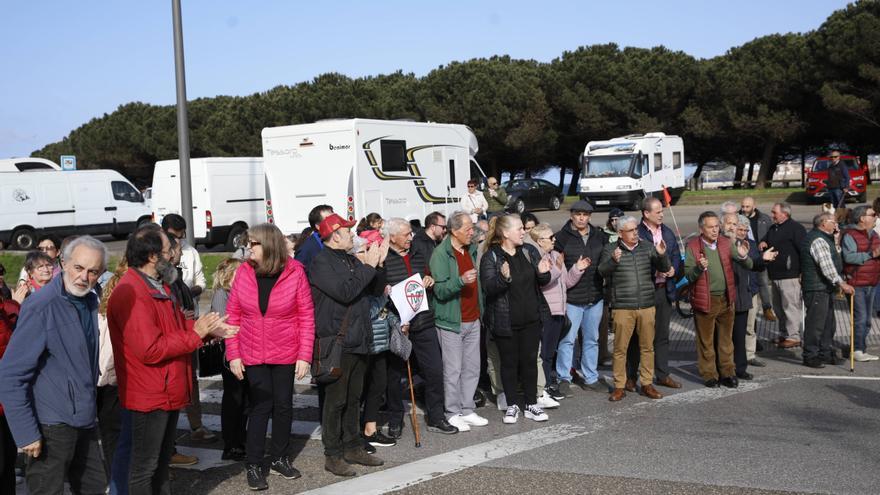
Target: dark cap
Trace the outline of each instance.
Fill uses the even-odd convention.
[[[608,217],[609,219],[614,218],[619,218],[625,216],[625,212],[619,208],[613,208],[609,213]]]
[[[571,212],[578,211],[592,213],[594,210],[593,206],[586,200],[579,200],[571,205],[570,210]]]

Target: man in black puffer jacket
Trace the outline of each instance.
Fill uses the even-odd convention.
[[[433,311],[429,310],[416,315],[409,323],[408,335],[413,347],[413,354],[425,383],[426,421],[430,431],[447,434],[457,433],[457,429],[446,420],[444,406],[443,365]],[[401,218],[390,218],[386,222],[387,235],[390,247],[385,263],[387,283],[393,286],[417,273],[421,276],[426,289],[433,285],[433,279],[426,275],[428,262],[422,250],[411,249],[412,229],[409,222]],[[386,405],[390,416],[388,431],[390,436],[397,438],[401,436],[404,412],[401,380],[406,372],[406,363],[397,356],[392,355],[388,357],[387,374]],[[393,303],[389,302],[389,309],[399,315]]]
[[[559,343],[556,369],[558,377],[560,393],[570,396],[571,370],[573,358],[573,346],[578,333],[575,329],[579,328],[582,336],[582,349],[580,365],[580,371],[585,381],[582,388],[599,392],[607,392],[607,388],[598,383],[598,330],[603,311],[603,280],[596,268],[602,251],[608,243],[608,236],[602,229],[593,227],[589,222],[593,208],[591,204],[582,200],[574,203],[571,208],[570,219],[562,229],[555,234],[556,240],[555,249],[563,253],[566,269],[570,269],[581,257],[591,261],[578,284],[568,289],[566,313],[571,323],[571,329]]]
[[[672,266],[666,254],[667,245],[662,239],[655,248],[652,242],[640,240],[637,227],[637,219],[627,215],[617,222],[619,238],[617,243],[609,244],[604,248],[598,267],[599,273],[606,278],[610,287],[609,294],[615,333],[613,360],[614,390],[608,400],[620,401],[625,395],[627,349],[634,330],[638,333],[640,352],[640,367],[641,395],[657,400],[663,396],[653,387],[654,355],[654,343],[655,293],[653,271],[668,272]]]
[[[320,222],[318,231],[325,247],[311,261],[309,274],[315,311],[316,341],[321,344],[316,349],[330,349],[339,332],[344,332],[340,377],[333,383],[322,385],[324,397],[322,416],[322,438],[325,454],[325,470],[340,476],[353,476],[357,473],[348,464],[375,466],[383,465],[382,459],[368,455],[363,448],[359,424],[359,403],[363,388],[372,333],[368,289],[376,274],[376,268],[382,260],[379,246],[368,248],[363,263],[347,252],[353,247],[353,233],[350,229],[354,224],[333,213]]]

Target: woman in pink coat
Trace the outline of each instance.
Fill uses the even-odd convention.
[[[267,427],[270,413],[273,421],[270,470],[288,479],[300,478],[300,472],[293,467],[287,454],[291,430],[294,375],[300,379],[306,376],[310,367],[315,332],[313,303],[309,283],[302,265],[288,256],[284,235],[275,225],[261,224],[248,229],[247,261],[237,270],[227,304],[228,321],[240,327],[239,334],[226,341],[226,356],[233,374],[239,379],[247,379],[249,383],[249,400],[251,407],[246,439],[247,475],[249,487],[255,490],[268,488],[261,464],[264,455]]]
[[[554,251],[555,237],[550,225],[543,223],[531,229],[529,234],[538,246],[543,258],[550,262],[551,270],[551,277],[550,282],[541,288],[550,309],[551,321],[545,322],[541,345],[541,357],[545,375],[547,392],[555,401],[566,397],[559,392],[557,380],[555,374],[555,356],[566,320],[566,307],[567,289],[577,284],[583,273],[590,266],[590,259],[581,257],[569,270],[565,270],[562,253]]]

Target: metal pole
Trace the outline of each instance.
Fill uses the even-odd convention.
[[[180,169],[179,173],[181,192],[181,214],[186,222],[186,239],[191,246],[195,246],[194,239],[192,193],[189,145],[184,55],[180,0],[172,0],[174,51],[177,99],[179,163]]]

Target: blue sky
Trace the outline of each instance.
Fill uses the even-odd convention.
[[[733,1],[685,0],[609,2],[587,1],[375,1],[182,0],[188,99],[220,95],[245,95],[307,80],[326,72],[339,72],[353,77],[401,71],[422,75],[447,62],[501,54],[547,61],[579,46],[611,42],[624,46],[648,47],[662,45],[703,58],[715,57],[758,36],[780,32],[804,32],[817,28],[830,13],[848,3],[841,0],[743,0]],[[175,102],[171,2],[167,0],[9,1],[0,5],[0,145],[0,158],[26,155],[67,135],[71,130],[132,100],[166,105]]]

